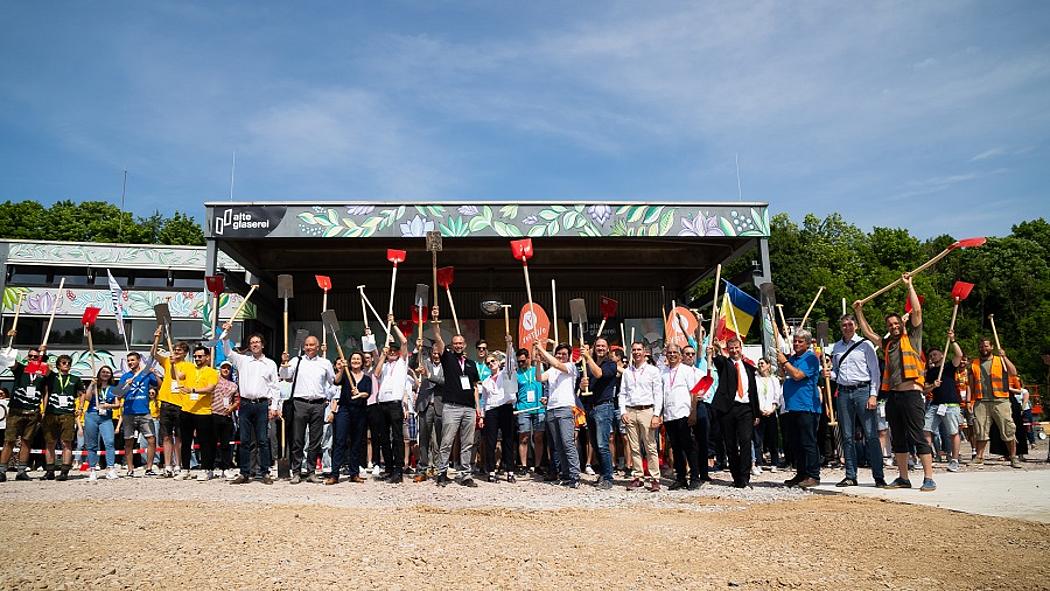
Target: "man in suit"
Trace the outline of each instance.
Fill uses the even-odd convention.
[[[718,386],[712,404],[718,415],[734,487],[743,488],[749,486],[752,464],[751,443],[754,429],[759,417],[759,401],[755,366],[742,358],[742,343],[735,335],[725,343],[724,349],[720,346],[716,347],[717,355],[713,355],[713,363],[719,375]]]

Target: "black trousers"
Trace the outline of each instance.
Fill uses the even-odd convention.
[[[232,417],[223,415],[212,414],[215,435],[217,442],[218,450],[216,460],[216,468],[223,470],[228,470],[234,468],[232,448],[231,442],[234,435],[234,423]]]
[[[369,439],[371,443],[371,462],[373,466],[378,466],[382,464],[390,464],[390,456],[382,454],[382,447],[380,442],[383,423],[382,411],[377,403],[366,406],[366,416],[369,434]]]
[[[759,416],[760,424],[755,430],[754,438],[755,452],[758,464],[764,465],[763,451],[768,451],[770,455],[770,464],[776,467],[779,463],[779,440],[778,418],[775,412],[768,416]]]
[[[734,484],[748,484],[750,480],[752,464],[751,442],[753,437],[754,417],[750,404],[735,403],[726,413],[721,413],[720,420],[728,465],[732,475]]]
[[[392,475],[402,475],[404,466],[404,414],[401,401],[391,401],[374,404],[379,408],[379,420],[378,431],[379,445],[386,460],[386,471]]]
[[[785,428],[785,434],[791,434],[787,441],[792,450],[797,473],[796,477],[802,479],[809,477],[820,481],[820,456],[817,441],[817,435],[820,413],[792,411],[781,415]]]
[[[514,471],[517,446],[517,426],[513,404],[506,404],[485,411],[484,424],[482,431],[482,435],[486,450],[484,458],[484,471],[490,474],[496,471],[496,447],[497,439],[501,439],[501,468],[506,472]]]
[[[926,440],[924,431],[925,405],[925,398],[922,392],[916,391],[904,392],[892,391],[889,395],[886,406],[886,417],[890,430],[892,452],[897,453],[907,453],[913,445],[917,455],[932,454],[932,448]]]
[[[710,448],[708,457],[714,457],[716,466],[722,469],[727,468],[727,454],[722,425],[722,413],[709,404],[710,427],[709,440]]]
[[[321,444],[324,425],[324,415],[326,407],[323,399],[317,402],[310,402],[300,399],[293,399],[294,408],[293,423],[293,437],[290,461],[290,467],[293,478],[300,473],[304,463],[304,446],[305,451],[306,474],[312,474],[321,455]],[[308,445],[306,441],[306,434],[308,425],[310,437]]]
[[[693,436],[696,443],[697,455],[699,462],[699,478],[703,481],[710,481],[708,461],[712,455],[710,440],[712,410],[709,404],[699,400],[696,403],[696,414],[697,418],[696,423],[693,427]]]
[[[182,470],[189,470],[193,439],[195,438],[200,447],[201,468],[205,470],[214,470],[215,466],[216,445],[213,418],[211,414],[201,415],[180,411],[179,422],[181,441],[180,457]]]
[[[706,468],[706,458],[702,462],[699,457],[697,441],[693,438],[692,428],[688,424],[688,416],[663,423],[669,440],[673,458],[676,482],[686,483],[687,479],[686,466],[689,470],[688,475],[690,481],[701,481],[701,464]]]

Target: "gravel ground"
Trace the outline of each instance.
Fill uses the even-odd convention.
[[[654,587],[772,589],[1048,589],[1040,567],[1050,550],[1050,526],[858,498],[810,494],[761,482],[787,476],[765,474],[753,489],[739,490],[717,484],[695,492],[600,491],[587,485],[576,491],[538,482],[487,484],[469,490],[454,484],[441,490],[432,483],[393,486],[374,481],[330,487],[290,484],[230,486],[219,480],[206,483],[138,479],[91,483],[79,478],[69,482],[6,482],[0,490],[0,588],[19,589],[326,589],[364,586],[395,590],[412,587],[569,589]]]

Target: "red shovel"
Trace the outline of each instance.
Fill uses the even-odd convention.
[[[596,337],[597,340],[602,334],[607,320],[611,317],[615,317],[618,309],[618,301],[604,296],[600,296],[600,311],[602,318]]]
[[[388,310],[388,318],[386,327],[387,333],[387,344],[393,339],[390,333],[391,323],[390,319],[393,314],[393,304],[398,264],[406,260],[406,250],[387,249],[387,260],[393,264]]]
[[[530,311],[533,307],[533,303],[530,280],[528,270],[527,262],[534,254],[531,238],[523,238],[525,239],[514,240],[510,242],[513,257],[522,262]]]
[[[321,275],[315,275],[315,277],[318,287],[323,290],[322,309],[322,314],[327,308],[327,295],[332,286],[331,278],[329,276]],[[322,331],[322,344],[326,345],[327,341],[327,335],[328,331]]]
[[[954,301],[953,311],[950,324],[949,333],[953,331],[960,303],[968,297],[974,286],[974,284],[961,281],[956,281],[953,287],[951,294]],[[943,351],[944,357],[938,372],[937,381],[940,381],[943,374],[945,362],[947,359],[948,347],[952,344],[949,336]]]
[[[695,396],[705,396],[707,392],[714,383],[714,378],[712,377],[713,363],[710,345],[713,345],[715,322],[718,315],[716,312],[720,282],[721,268],[721,263],[716,266],[716,274],[714,284],[714,291],[712,303],[712,317],[708,334],[710,341],[709,349],[707,355],[707,372],[691,390],[691,394]]]
[[[454,280],[454,267],[448,266],[437,269],[436,274],[436,278],[437,284],[444,288],[446,291],[457,334],[462,334],[458,323],[458,319],[454,302],[451,292],[450,287]],[[437,301],[433,304],[437,305]]]
[[[959,240],[950,245],[940,253],[918,267],[909,273],[913,277],[931,266],[955,250],[963,248],[971,248],[983,246],[988,240],[984,237],[975,237]],[[862,300],[860,304],[864,304],[891,289],[900,283],[902,279],[898,277],[896,280]]]

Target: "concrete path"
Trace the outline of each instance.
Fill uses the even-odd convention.
[[[1014,518],[1045,523],[1050,523],[1050,470],[1041,469],[1011,470],[982,470],[967,468],[963,472],[951,473],[937,471],[935,478],[938,488],[932,492],[920,492],[916,489],[922,482],[921,471],[912,473],[912,483],[915,488],[908,490],[897,489],[889,490],[876,488],[871,484],[870,475],[861,474],[861,487],[835,488],[835,481],[824,480],[824,484],[812,490],[824,493],[842,494],[878,498],[900,502],[937,507],[976,514]],[[897,472],[887,468],[887,480],[892,479]]]

